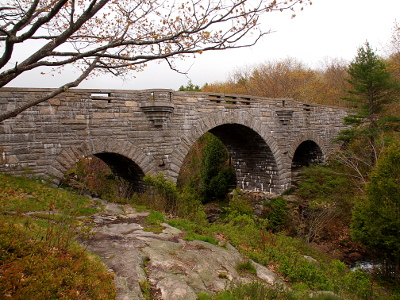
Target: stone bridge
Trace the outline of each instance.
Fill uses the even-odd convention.
[[[334,148],[332,141],[344,127],[341,122],[347,111],[341,108],[302,103],[289,99],[275,99],[249,96],[191,92],[178,92],[170,90],[75,90],[68,91],[13,118],[0,123],[0,171],[21,174],[27,171],[39,176],[49,177],[57,183],[67,170],[74,166],[78,160],[94,154],[108,164],[115,174],[131,181],[135,188],[140,191],[144,174],[155,174],[161,172],[176,182],[185,157],[192,146],[204,133],[210,132],[219,138],[226,146],[230,153],[236,173],[237,187],[247,190],[279,193],[290,187],[293,167],[314,163],[323,163]],[[0,110],[12,109],[23,101],[32,99],[50,91],[46,89],[2,88],[0,92]]]

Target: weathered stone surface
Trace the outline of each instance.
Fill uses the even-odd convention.
[[[144,232],[141,223],[148,212],[137,212],[132,206],[107,203],[103,201],[104,211],[92,217],[96,225],[93,231],[93,235],[87,240],[81,241],[90,251],[99,255],[107,267],[115,273],[115,279],[118,300],[131,300],[144,299],[141,288],[144,282],[150,282],[153,299],[174,300],[184,300],[197,299],[197,294],[201,293],[212,294],[226,289],[233,283],[247,283],[257,278],[266,284],[273,285],[277,282],[281,283],[275,274],[266,268],[252,261],[257,271],[256,277],[251,278],[247,276],[239,274],[236,269],[237,265],[244,260],[240,253],[228,243],[223,247],[216,246],[202,241],[187,241],[182,239],[183,235],[182,231],[163,223],[164,229],[162,233]]]
[[[100,155],[113,165],[135,165],[136,177],[127,179],[135,181],[139,189],[142,174],[161,172],[176,181],[184,159],[193,143],[205,133],[209,131],[222,140],[229,150],[236,173],[237,185],[242,189],[272,193],[279,193],[291,186],[291,167],[325,161],[333,147],[332,141],[343,127],[342,119],[346,114],[345,109],[297,102],[290,99],[276,99],[237,95],[183,92],[168,90],[120,91],[114,90],[71,90],[22,113],[17,117],[6,120],[0,124],[0,146],[6,157],[13,157],[14,170],[23,170],[29,167],[39,176],[55,175],[59,176],[85,155]],[[1,88],[0,93],[0,109],[4,111],[49,91],[44,89]],[[154,106],[158,108],[151,115],[142,109]],[[0,164],[0,172],[10,171],[9,165]],[[56,144],[58,148],[53,151],[44,145]],[[72,155],[64,157],[71,149],[75,149]],[[134,163],[127,164],[125,159],[131,159]],[[130,172],[119,172],[126,175]]]
[[[269,284],[273,285],[274,284],[277,282],[280,282],[276,274],[265,267],[253,261],[252,260],[252,264],[255,266],[258,278],[263,280]]]

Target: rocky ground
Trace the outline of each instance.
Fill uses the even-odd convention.
[[[228,288],[231,284],[251,282],[255,278],[272,285],[279,281],[278,277],[271,271],[253,261],[256,271],[256,275],[237,272],[237,264],[246,260],[237,250],[228,243],[218,246],[202,241],[188,241],[184,240],[185,233],[164,223],[161,224],[162,228],[160,234],[145,230],[145,219],[149,212],[138,212],[132,206],[105,202],[98,200],[102,202],[104,211],[93,216],[93,220],[96,225],[93,229],[93,235],[88,239],[82,242],[90,251],[99,255],[107,267],[115,273],[115,279],[118,300],[145,299],[148,294],[154,299],[175,300],[186,300],[197,299],[197,294],[212,294]]]

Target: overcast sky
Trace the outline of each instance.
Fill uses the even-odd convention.
[[[219,81],[223,81],[236,69],[241,67],[255,65],[262,62],[278,60],[290,57],[296,58],[312,67],[317,67],[325,58],[340,58],[350,61],[356,55],[357,49],[367,41],[378,54],[385,55],[382,51],[389,42],[392,34],[395,21],[400,22],[400,0],[314,0],[312,6],[308,6],[292,20],[290,12],[277,12],[266,14],[262,21],[263,29],[270,29],[274,32],[265,36],[258,44],[250,48],[204,53],[194,59],[190,58],[177,62],[177,66],[183,71],[189,70],[187,76],[175,72],[169,69],[167,65],[154,63],[150,64],[145,71],[131,75],[127,80],[105,76],[93,78],[82,83],[79,88],[126,89],[140,89],[163,88],[177,89],[182,85],[186,85],[189,80],[198,85]],[[64,71],[61,83],[58,76],[50,77],[39,75],[37,71],[20,77],[9,84],[9,86],[32,87],[56,87],[70,77],[68,71]]]

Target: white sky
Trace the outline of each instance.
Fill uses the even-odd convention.
[[[187,76],[174,72],[165,64],[152,63],[142,72],[136,73],[126,80],[109,76],[96,77],[83,82],[78,88],[125,89],[140,89],[163,88],[177,89],[182,85],[186,85],[189,80],[200,86],[218,81],[224,81],[235,69],[268,61],[283,59],[289,57],[297,58],[311,67],[317,67],[325,58],[341,58],[349,61],[355,57],[358,47],[362,45],[368,40],[372,48],[379,54],[384,55],[382,50],[388,43],[392,34],[395,20],[400,21],[400,0],[314,0],[313,5],[307,7],[292,20],[290,12],[277,12],[266,14],[263,20],[263,29],[271,29],[275,32],[265,36],[258,44],[250,48],[205,53],[198,55],[196,59],[188,58],[183,61],[177,61],[177,66],[184,71],[190,69]],[[17,78],[8,86],[31,87],[55,87],[67,81],[70,75],[67,71],[53,77],[40,75],[38,70]]]

